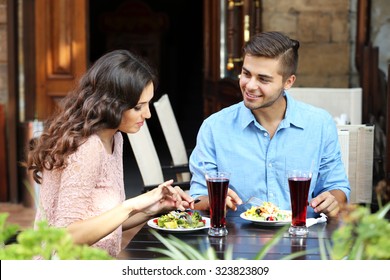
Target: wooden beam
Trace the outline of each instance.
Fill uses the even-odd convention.
[[[386,173],[386,179],[388,186],[390,183],[390,135],[390,63],[388,66],[387,79],[388,77],[387,86],[387,109],[386,132],[386,155],[385,159]]]
[[[369,109],[371,105],[371,90],[370,81],[371,59],[370,54],[371,46],[369,45],[370,46],[365,46],[363,47],[362,60],[360,74],[360,84],[362,88],[363,93],[362,102],[362,119],[363,123],[368,123],[369,121]]]
[[[5,116],[5,112],[4,107],[1,103],[0,106],[0,202],[7,202],[8,200],[8,178],[7,180],[8,175],[7,156],[6,142],[5,131],[6,133],[5,123],[6,125]]]
[[[358,0],[357,17],[357,26],[356,39],[355,60],[356,68],[360,71],[362,70],[363,56],[363,47],[369,43],[369,38],[370,38],[369,34],[370,20],[371,7],[370,0]]]
[[[7,60],[8,68],[8,100],[6,110],[7,146],[8,168],[9,198],[10,202],[16,203],[19,202],[18,179],[17,171],[18,167],[17,155],[18,151],[17,146],[17,127],[19,120],[19,110],[18,103],[19,105],[18,92],[18,42],[17,44],[18,36],[18,26],[17,7],[18,1],[8,0],[7,3],[7,48],[8,52],[7,54],[8,62]]]
[[[373,116],[378,120],[383,104],[381,104],[381,94],[379,84],[380,73],[379,72],[379,48],[377,47],[372,47],[370,51],[370,85],[371,91],[370,89],[371,96],[370,103],[370,107],[369,113]]]

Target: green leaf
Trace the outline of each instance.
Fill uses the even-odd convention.
[[[281,238],[286,231],[288,229],[289,225],[286,225],[277,231],[277,232],[273,238],[265,244],[265,245],[258,253],[255,257],[254,259],[257,260],[262,260],[271,248],[277,243],[278,243]]]
[[[184,260],[189,259],[182,253],[182,249],[181,248],[177,248],[175,243],[168,239],[173,237],[172,235],[169,235],[169,238],[167,239],[163,237],[154,230],[150,230],[151,233],[161,242],[165,245],[170,252],[169,251],[169,256],[172,257],[172,255],[175,259],[180,260]],[[186,244],[185,244],[185,245],[189,246]]]
[[[70,260],[86,259],[90,260],[97,259],[101,260],[114,259],[105,250],[91,247],[86,245],[80,245],[74,244],[70,235],[65,229],[51,227],[44,221],[37,223],[37,229],[25,229],[18,234],[16,243],[0,247],[0,259],[5,260],[30,260],[39,258],[40,259],[50,260],[55,259],[72,259]],[[9,232],[15,232],[15,225],[6,225],[5,220],[8,216],[2,214],[0,217],[0,236],[2,237],[7,236]]]
[[[377,214],[378,218],[383,219],[387,213],[388,211],[389,213],[390,207],[390,202],[387,204],[377,212]]]

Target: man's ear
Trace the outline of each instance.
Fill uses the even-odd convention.
[[[287,79],[284,83],[284,90],[286,90],[290,89],[293,85],[296,79],[296,76],[294,75],[292,75],[287,78]]]

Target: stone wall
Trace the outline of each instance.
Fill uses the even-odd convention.
[[[329,0],[325,1],[307,0],[283,0],[279,1],[269,0],[263,0],[263,30],[269,31],[274,30],[282,31],[291,37],[300,41],[300,56],[297,79],[295,86],[314,87],[349,87],[351,83],[350,75],[353,70],[350,63],[351,57],[351,41],[350,6],[350,0]]]
[[[355,48],[357,0],[262,0],[263,10],[263,30],[277,30],[282,31],[301,42],[300,55],[300,61],[298,69],[298,76],[295,86],[316,87],[354,87],[360,85],[354,63]],[[371,35],[371,40],[375,46],[380,46],[380,69],[387,74],[387,66],[390,61],[390,7],[387,0],[372,0]],[[7,87],[7,25],[6,6],[7,0],[0,0],[0,103],[6,103],[8,94]]]
[[[6,10],[7,12],[6,5],[6,0],[0,0],[0,104],[3,104],[7,102],[8,90],[7,91],[8,86],[7,77],[8,77],[7,70],[7,27],[6,23],[7,21]]]

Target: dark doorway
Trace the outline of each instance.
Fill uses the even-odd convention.
[[[93,62],[109,50],[122,48],[135,51],[146,57],[156,68],[159,74],[159,83],[155,96],[155,101],[164,93],[168,94],[187,148],[191,149],[195,146],[197,132],[203,119],[202,77],[203,61],[203,0],[192,1],[172,0],[145,0],[141,1],[129,0],[93,1],[89,0],[89,13],[90,17],[89,26],[90,31],[89,50],[89,61]],[[163,164],[167,164],[170,159],[167,147],[156,115],[151,104],[152,119],[148,120],[148,125],[161,160]],[[125,185],[137,185],[142,182],[138,174],[134,174],[133,169],[137,170],[129,144],[125,138],[124,158],[125,168]],[[137,189],[126,189],[128,196],[137,195]]]

